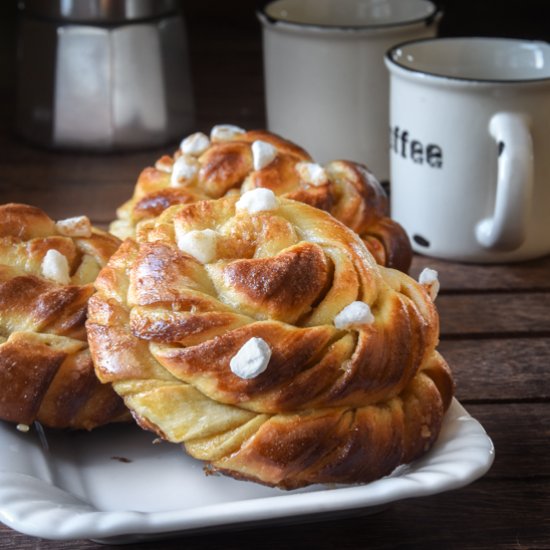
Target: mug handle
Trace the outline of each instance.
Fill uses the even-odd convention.
[[[520,113],[499,112],[492,117],[489,124],[489,132],[497,143],[499,152],[497,182],[495,205],[493,216],[482,220],[477,225],[475,231],[478,242],[485,248],[504,251],[509,251],[519,248],[526,238],[528,216],[530,212],[534,173],[534,167],[533,144],[526,117]]]

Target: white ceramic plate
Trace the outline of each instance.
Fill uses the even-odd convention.
[[[72,539],[89,538],[106,542],[127,542],[206,529],[227,529],[262,522],[279,522],[321,518],[325,515],[368,513],[397,500],[428,495],[460,487],[483,475],[492,464],[494,453],[492,442],[480,424],[455,400],[446,416],[441,434],[434,448],[424,457],[384,478],[366,485],[328,487],[318,486],[287,492],[220,476],[205,476],[201,463],[186,456],[178,446],[166,443],[152,444],[154,436],[134,426],[113,426],[88,433],[47,432],[45,436],[34,425],[28,433],[18,432],[12,424],[0,423],[0,521],[24,534],[53,539]]]

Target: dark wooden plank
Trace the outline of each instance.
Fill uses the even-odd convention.
[[[477,404],[463,404],[468,412],[481,423],[492,440],[496,450],[494,463],[487,476],[492,478],[507,479],[518,479],[541,478],[550,479],[550,460],[548,460],[548,442],[550,438],[550,402],[545,403],[502,403],[497,405]]]
[[[142,168],[149,165],[166,152],[172,152],[178,147],[176,142],[144,151],[112,153],[108,154],[96,153],[87,154],[74,152],[52,151],[30,145],[22,141],[14,135],[7,135],[3,134],[8,150],[4,149],[0,158],[2,166],[2,182],[21,180],[21,184],[27,180],[36,184],[43,180],[62,185],[68,182],[93,182],[99,179],[106,181],[117,181],[121,179],[130,177],[134,179]]]
[[[106,224],[114,219],[116,208],[132,196],[135,180],[129,180],[125,182],[113,183],[106,181],[99,180],[95,182],[75,183],[69,185],[51,184],[45,180],[40,184],[32,184],[28,181],[21,185],[10,185],[5,187],[0,184],[0,203],[20,202],[43,208],[54,220],[75,215],[88,215],[93,222]]]
[[[441,284],[441,293],[452,292],[484,291],[543,290],[550,290],[550,256],[530,261],[511,264],[461,264],[430,258],[425,256],[415,255],[411,269],[411,275],[416,278],[423,268],[430,267],[438,271]]]
[[[385,513],[366,519],[367,528],[363,533],[366,543],[371,536],[375,542],[374,546],[379,548],[468,549],[550,548],[549,525],[550,500],[548,496],[548,481],[492,483],[488,480],[482,480],[465,489],[424,499],[397,503]]]
[[[547,382],[550,363],[550,338],[485,339],[465,340],[442,340],[439,349],[452,368],[457,384],[457,395],[460,400],[475,401],[500,400],[534,400],[550,399],[550,388]]]
[[[440,315],[440,324],[442,337],[451,337],[473,335],[477,336],[506,335],[550,335],[550,293],[535,293],[478,294],[466,295],[440,295],[436,302]]]
[[[385,549],[461,550],[466,549],[487,550],[550,549],[550,480],[541,480],[501,482],[497,480],[483,479],[465,488],[428,497],[394,503],[379,513],[357,517],[343,517],[293,525],[274,525],[227,532],[209,532],[177,538],[125,546],[137,550],[168,550],[185,548],[189,550],[245,550],[249,549],[276,550],[283,548],[303,548],[314,547],[320,550]],[[118,549],[115,545],[99,545],[90,541],[49,541],[27,537],[0,526],[0,538],[4,550],[65,550]]]

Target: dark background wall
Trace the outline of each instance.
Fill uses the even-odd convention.
[[[432,0],[444,13],[440,29],[441,35],[452,36],[464,35],[499,36],[539,39],[550,41],[550,0]],[[200,0],[196,1],[182,0],[185,12],[191,20],[196,17],[222,17],[228,21],[241,19],[241,24],[246,22],[251,25],[256,25],[254,10],[268,3],[268,0],[236,0],[232,1]]]
[[[467,35],[504,36],[550,40],[550,0],[431,0],[442,9],[444,14],[440,29],[442,35]],[[198,19],[223,19],[230,25],[253,27],[260,31],[255,16],[255,10],[266,4],[269,0],[179,0],[190,26]],[[0,5],[0,18],[15,19],[17,0],[1,0]]]
[[[440,28],[440,35],[445,36],[502,36],[520,38],[537,39],[550,41],[550,0],[438,0],[434,2],[442,9],[444,14]]]

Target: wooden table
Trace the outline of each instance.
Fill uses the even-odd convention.
[[[398,502],[376,515],[278,527],[252,528],[235,532],[196,535],[178,539],[132,546],[143,549],[269,549],[299,547],[326,549],[378,548],[489,549],[550,548],[550,461],[548,457],[550,432],[550,257],[515,265],[465,265],[415,257],[411,275],[416,276],[425,265],[439,270],[442,290],[437,302],[441,317],[441,350],[453,369],[457,382],[457,399],[483,424],[496,446],[496,460],[488,474],[468,487],[434,496]],[[43,207],[54,219],[87,213],[97,225],[105,226],[113,218],[115,208],[129,196],[141,168],[154,162],[161,152],[172,151],[174,146],[145,152],[111,155],[68,154],[39,150],[16,139],[10,128],[13,105],[13,62],[10,56],[13,35],[8,24],[2,38],[0,69],[7,78],[0,80],[0,202],[19,201]],[[230,29],[220,20],[206,22],[199,17],[189,23],[194,80],[198,107],[196,130],[208,130],[213,123],[230,122],[248,128],[264,126],[259,30],[234,21]],[[86,549],[99,547],[90,541],[63,542],[34,539],[0,525],[0,549]]]

